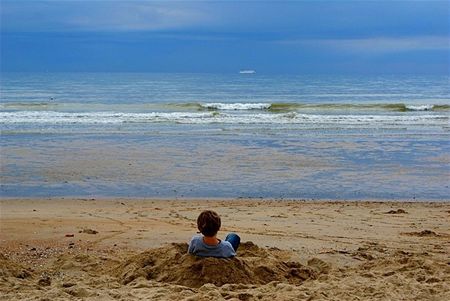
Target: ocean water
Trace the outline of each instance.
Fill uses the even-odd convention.
[[[448,200],[450,179],[450,78],[446,76],[309,76],[240,74],[37,73],[2,73],[0,80],[1,181],[0,192],[3,197],[87,196],[174,197],[237,197],[357,199]]]

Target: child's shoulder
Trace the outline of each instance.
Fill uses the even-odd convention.
[[[197,234],[193,236],[190,241],[191,243],[194,242],[202,241],[203,237],[202,235],[198,234]]]

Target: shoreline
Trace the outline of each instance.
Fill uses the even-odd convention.
[[[328,198],[304,198],[300,197],[296,198],[282,197],[276,197],[272,198],[268,197],[184,197],[163,197],[157,196],[153,197],[143,196],[104,196],[68,195],[66,196],[31,197],[25,196],[0,196],[0,202],[5,201],[19,201],[23,200],[38,201],[66,201],[80,200],[115,201],[123,200],[138,201],[177,201],[181,202],[198,201],[215,201],[219,202],[224,201],[240,201],[257,202],[261,201],[270,202],[292,202],[315,203],[450,203],[450,199],[433,199],[407,198],[403,199],[399,198],[357,198],[353,199],[349,198],[338,198],[334,199]]]
[[[108,198],[60,199],[1,199],[0,263],[1,267],[0,300],[20,300],[24,298],[41,298],[70,300],[75,298],[174,300],[302,300],[353,300],[357,297],[363,300],[400,299],[447,300],[450,295],[450,264],[447,251],[450,247],[450,202],[342,201],[218,199],[198,200]],[[205,275],[189,282],[190,267],[210,261],[195,261],[186,254],[185,245],[196,232],[196,218],[203,209],[216,210],[222,217],[221,239],[228,232],[238,232],[244,245],[235,259],[226,264],[234,276],[226,279],[216,278],[220,271],[210,272],[204,265]],[[154,263],[152,275],[139,267],[141,260]],[[249,269],[246,277],[239,274],[241,264]]]

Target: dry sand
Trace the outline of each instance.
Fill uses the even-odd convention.
[[[18,200],[1,200],[0,300],[143,300],[415,300],[450,300],[450,203],[360,202],[340,202],[241,200],[164,200],[116,199],[112,200],[80,199]],[[222,217],[221,237],[232,231],[239,233],[243,242],[235,259],[197,258],[186,254],[187,242],[196,231],[195,222],[197,215],[204,209],[215,209]]]

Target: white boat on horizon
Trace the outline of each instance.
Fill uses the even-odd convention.
[[[257,72],[254,70],[247,69],[245,70],[240,70],[239,73],[242,74],[254,74]]]

